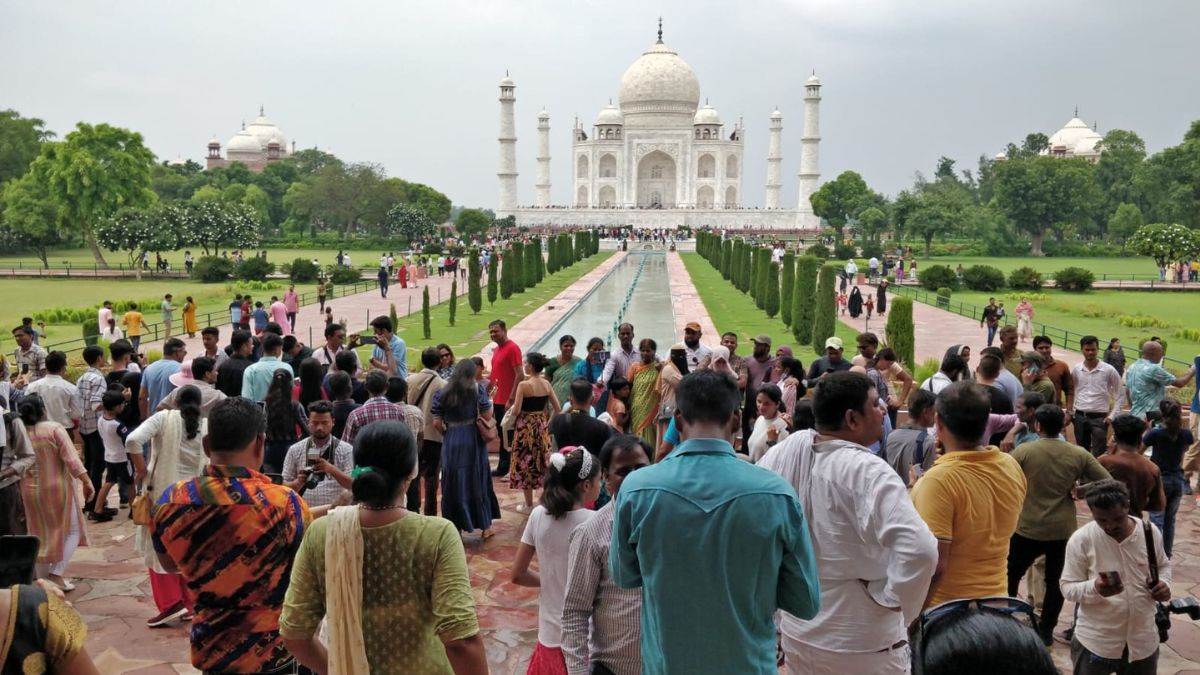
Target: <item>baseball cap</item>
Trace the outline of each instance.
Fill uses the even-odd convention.
[[[835,337],[831,337],[826,340],[824,345],[826,349],[833,348],[839,350],[843,350],[844,348],[843,342],[841,338]]]
[[[772,345],[772,340],[770,336],[765,334],[761,334],[754,337],[752,341],[759,344],[763,344],[769,347]]]
[[[700,324],[697,322],[693,321],[689,322],[685,325],[685,330],[693,330],[698,332],[702,330]]]
[[[1040,366],[1044,365],[1044,360],[1041,354],[1035,351],[1027,351],[1022,353],[1021,360],[1023,362],[1030,362]]]

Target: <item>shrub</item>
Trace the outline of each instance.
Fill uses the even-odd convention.
[[[223,282],[230,278],[234,272],[235,266],[231,259],[214,256],[202,256],[196,260],[193,269],[193,276],[202,282],[207,283]]]
[[[952,290],[958,288],[958,281],[956,273],[947,265],[936,264],[921,268],[918,273],[918,280],[923,287],[929,290],[933,290],[943,288],[948,288]]]
[[[821,260],[810,255],[804,255],[799,257],[796,264],[795,287],[793,293],[793,313],[792,332],[799,345],[809,344],[812,336],[812,325],[818,273],[822,264]]]
[[[431,338],[430,306],[429,285],[427,284],[423,287],[422,306],[422,321],[423,337],[427,340]]]
[[[804,254],[812,256],[822,260],[828,259],[830,256],[830,252],[829,248],[822,244],[815,244],[805,249]]]
[[[1163,328],[1170,327],[1170,324],[1156,317],[1140,315],[1122,315],[1117,318],[1118,323],[1123,326],[1137,328]]]
[[[793,253],[787,251],[782,258],[782,267],[780,275],[780,296],[779,309],[781,319],[785,325],[791,326],[793,313],[793,298],[795,283],[795,257]]]
[[[950,288],[946,287],[941,287],[936,290],[937,301],[936,301],[938,308],[948,308],[950,299],[952,292]]]
[[[1190,328],[1186,328],[1175,331],[1175,336],[1193,342],[1200,342],[1200,329]]]
[[[1067,267],[1055,273],[1054,278],[1056,287],[1067,292],[1083,292],[1091,289],[1094,282],[1094,274],[1089,270],[1079,267]]]
[[[237,265],[236,272],[238,278],[243,280],[254,281],[265,281],[268,275],[274,272],[275,265],[257,256],[253,256],[244,260]]]
[[[992,292],[1004,288],[1005,278],[1003,274],[998,268],[987,265],[974,265],[965,269],[963,275],[963,284],[971,290]]]
[[[1015,269],[1008,275],[1008,286],[1013,289],[1020,290],[1041,290],[1042,286],[1042,278],[1041,273],[1028,266]]]
[[[935,358],[930,358],[916,365],[914,369],[913,376],[914,383],[919,386],[923,382],[937,373],[940,368],[940,361]]]
[[[898,296],[893,298],[887,316],[885,330],[888,346],[894,350],[902,363],[911,370],[914,366],[915,356],[915,330],[913,320],[913,301],[907,297]]]
[[[362,275],[360,270],[348,267],[339,266],[334,268],[330,275],[330,280],[335,284],[349,284],[361,281]]]
[[[424,245],[421,253],[428,254],[439,254],[443,253],[443,245],[439,242],[431,242]]]
[[[839,243],[834,245],[833,253],[833,257],[839,260],[846,260],[857,256],[857,248],[852,244]]]
[[[96,344],[100,331],[98,317],[93,317],[81,323],[82,335],[87,346],[91,346]]]
[[[777,314],[780,308],[780,270],[779,265],[773,262],[767,262],[767,280],[764,303],[766,312],[769,317],[774,318]]]
[[[870,257],[882,258],[884,254],[884,250],[881,244],[873,242],[869,242],[860,246],[860,255],[864,258],[872,258]]]
[[[457,288],[457,277],[452,281],[452,285],[450,295],[448,312],[449,314],[449,325],[454,327],[456,319],[457,299],[458,295]]]
[[[815,351],[819,356],[824,354],[826,340],[835,334],[836,318],[836,306],[835,295],[837,279],[840,266],[835,263],[824,265],[820,270],[817,289],[814,302],[814,315],[812,329],[812,344]]]
[[[293,260],[287,273],[293,282],[312,282],[317,280],[321,269],[309,259],[301,258],[298,257]]]

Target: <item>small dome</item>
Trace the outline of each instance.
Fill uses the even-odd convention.
[[[547,110],[543,108],[538,115],[538,120],[549,120],[550,116]]]
[[[504,87],[511,87],[516,86],[514,82],[507,73],[499,82],[499,86]]]
[[[214,146],[218,147],[220,146],[220,142],[218,138],[214,136],[209,140],[208,145],[208,146],[212,147]]]
[[[622,110],[628,112],[694,112],[698,106],[700,92],[698,79],[690,65],[673,50],[660,41],[653,45],[628,67],[622,76],[619,89],[619,102]]]
[[[770,119],[775,120],[782,119],[782,114],[777,108],[770,114]]]
[[[694,117],[694,125],[718,125],[722,124],[719,116],[716,110],[706,103],[704,107],[697,111]]]
[[[232,137],[227,145],[228,152],[235,153],[261,153],[262,146],[257,138],[246,129],[244,128]]]
[[[821,84],[820,78],[816,76],[815,72],[806,80],[805,85],[808,86],[820,86]]]
[[[1095,146],[1102,140],[1102,136],[1094,130],[1085,122],[1077,117],[1070,120],[1067,124],[1048,139],[1048,147],[1052,149],[1060,147],[1075,155],[1094,155],[1099,153]]]
[[[624,125],[624,117],[620,110],[611,103],[599,112],[595,123],[597,126],[602,125]]]
[[[186,160],[179,156],[176,157],[176,158],[168,161],[168,165],[173,166],[182,166],[186,165]]]
[[[274,141],[278,143],[281,147],[286,145],[286,140],[281,131],[273,122],[264,115],[260,108],[260,115],[254,119],[252,123],[247,126],[246,130],[257,139],[261,148],[265,148],[270,142]]]

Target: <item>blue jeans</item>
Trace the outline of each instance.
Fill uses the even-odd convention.
[[[1166,505],[1164,511],[1150,512],[1150,519],[1162,532],[1164,550],[1170,557],[1172,550],[1176,516],[1182,496],[1185,477],[1180,473],[1162,474],[1163,487],[1166,499]]]
[[[987,346],[992,346],[995,337],[998,330],[998,324],[994,325],[987,325]]]

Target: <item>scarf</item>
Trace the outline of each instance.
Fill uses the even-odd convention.
[[[370,672],[363,635],[362,616],[364,544],[356,506],[334,508],[327,516],[329,520],[325,545],[326,582],[326,623],[328,630],[328,671],[330,675],[353,675]]]

